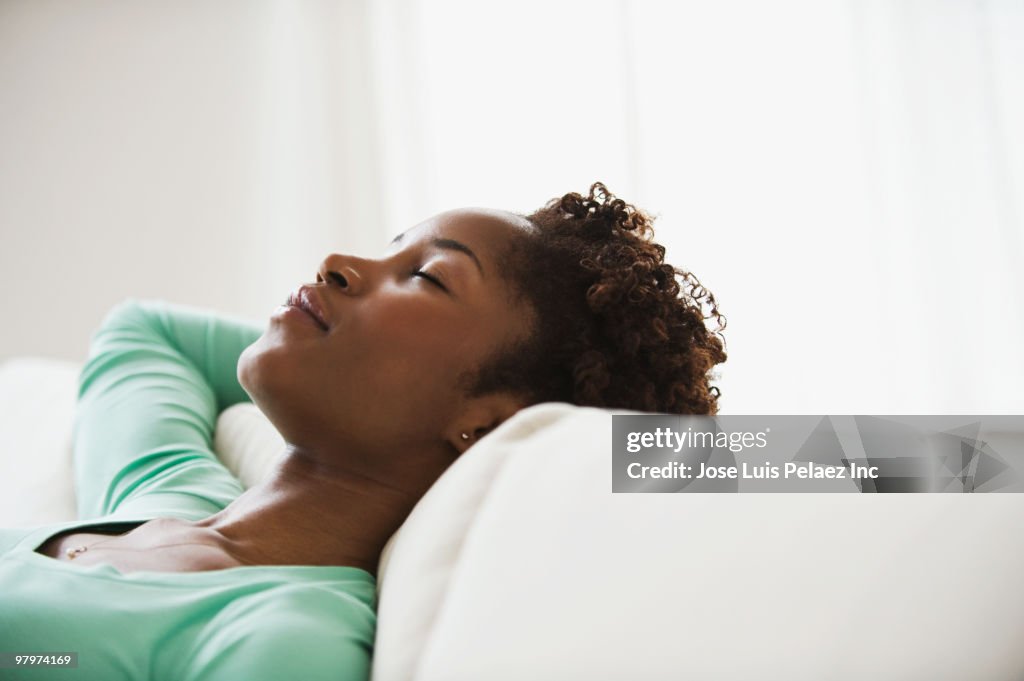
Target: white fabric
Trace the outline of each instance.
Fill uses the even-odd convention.
[[[999,679],[1018,678],[1024,667],[1024,580],[1023,494],[953,495],[668,494],[612,495],[610,460],[611,417],[604,411],[544,405],[520,413],[457,462],[419,504],[397,539],[380,603],[374,681],[546,680],[695,679]]]
[[[74,519],[76,515],[75,495],[72,476],[70,443],[72,423],[77,393],[78,365],[74,363],[34,358],[21,358],[0,364],[0,527],[25,527]]]
[[[393,541],[390,554],[380,570],[380,596],[373,679],[386,681],[412,678],[457,573],[463,542],[477,525],[478,512],[488,501],[492,485],[509,453],[516,445],[574,409],[567,405],[543,405],[526,410],[478,443],[452,465],[417,505]]]
[[[224,411],[218,419],[214,440],[214,448],[222,462],[238,477],[247,490],[264,477],[275,460],[282,454],[285,444],[283,439],[266,417],[253,404],[246,403],[236,405]]]
[[[551,196],[583,190],[596,179],[659,216],[656,231],[672,263],[694,271],[716,295],[728,319],[729,361],[721,368],[722,408],[728,413],[1021,413],[1024,409],[1024,355],[1017,350],[1024,326],[1024,125],[1024,44],[1024,3],[1014,0],[975,2],[891,2],[884,0],[743,0],[671,2],[593,0],[487,3],[465,0],[384,0],[371,3],[368,46],[372,96],[380,131],[378,152],[366,166],[377,169],[386,198],[378,211],[396,231],[455,205],[487,205],[529,211]],[[985,319],[984,333],[962,318]]]

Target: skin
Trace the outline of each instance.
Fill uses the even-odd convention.
[[[513,299],[497,265],[512,239],[533,228],[519,216],[497,211],[465,209],[441,214],[403,233],[378,260],[332,253],[321,263],[310,293],[319,303],[328,326],[325,331],[308,313],[283,307],[274,313],[266,333],[243,353],[237,370],[241,384],[286,440],[287,449],[267,478],[217,514],[197,522],[160,518],[76,558],[82,564],[104,559],[104,548],[136,552],[142,568],[120,555],[121,568],[203,570],[245,565],[350,565],[375,573],[381,550],[417,502],[444,470],[475,442],[527,404],[518,396],[501,392],[472,398],[465,395],[465,377],[503,348],[525,337],[533,323],[532,311]],[[164,559],[149,548],[180,541],[179,547],[164,549]],[[67,537],[53,552],[81,542],[82,537]],[[466,246],[472,256],[451,242]],[[441,287],[422,274],[437,278]]]

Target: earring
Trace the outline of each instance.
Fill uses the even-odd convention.
[[[463,432],[462,434],[461,432],[461,439],[465,441],[468,441],[470,437],[468,433]]]

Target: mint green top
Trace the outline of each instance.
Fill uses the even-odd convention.
[[[87,519],[29,530],[0,530],[0,652],[78,652],[78,669],[44,668],[0,669],[0,679],[150,680],[170,681],[290,679],[343,681],[368,679],[375,626],[375,578],[356,567],[291,566],[250,566],[203,572],[135,572],[124,575],[109,565],[78,566],[34,552],[49,536],[72,527],[85,532],[116,525],[124,531],[152,518],[168,516],[196,521],[221,510],[243,491],[239,481],[218,461],[212,450],[213,429],[220,410],[248,399],[235,377],[239,353],[259,336],[261,329],[190,309],[130,301],[115,308],[98,331],[82,375],[74,439],[74,451],[79,517]]]

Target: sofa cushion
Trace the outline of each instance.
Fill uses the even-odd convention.
[[[459,459],[417,506],[395,541],[380,600],[374,681],[432,681],[606,679],[982,679],[1018,678],[1024,667],[1024,580],[1023,494],[611,494],[611,415],[600,410],[544,405],[519,413]]]
[[[74,520],[76,516],[76,502],[71,465],[71,432],[77,393],[78,363],[36,358],[16,358],[0,364],[0,527],[25,527]]]

